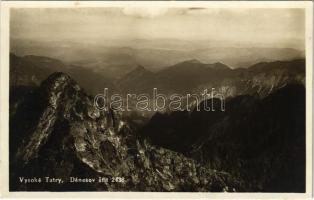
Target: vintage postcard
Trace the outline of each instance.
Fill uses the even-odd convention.
[[[94,197],[117,198],[180,198],[197,199],[210,198],[239,199],[243,198],[302,199],[311,198],[312,192],[312,69],[313,3],[301,1],[295,2],[200,2],[196,1],[166,2],[128,2],[110,1],[86,2],[82,1],[68,2],[41,1],[17,2],[1,2],[1,178],[1,195],[9,197]]]

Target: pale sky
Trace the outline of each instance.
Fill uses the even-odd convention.
[[[147,8],[141,7],[133,8],[86,8],[62,9],[58,8],[34,9],[29,8],[15,9],[11,10],[11,37],[19,39],[46,40],[69,40],[75,42],[86,40],[96,41],[116,39],[122,40],[143,39],[160,39],[165,38],[169,39],[192,40],[215,40],[244,42],[255,43],[270,43],[299,40],[304,42],[305,28],[305,14],[303,9],[284,9],[280,8],[266,9],[259,8],[249,9],[187,8]]]

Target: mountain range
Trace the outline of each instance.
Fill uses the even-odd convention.
[[[95,94],[103,91],[103,87],[106,86],[110,88],[114,88],[113,80],[101,74],[95,72],[84,67],[75,65],[70,65],[63,62],[59,60],[47,57],[37,56],[30,55],[21,57],[17,56],[14,54],[10,54],[10,86],[39,86],[41,82],[54,72],[64,72],[74,77],[80,84],[84,89],[88,90],[91,94]]]
[[[79,43],[63,41],[47,41],[43,42],[35,41],[11,39],[10,44],[11,52],[22,57],[26,55],[38,55],[57,59],[63,61],[68,64],[83,66],[100,74],[106,72],[106,76],[112,78],[120,78],[130,71],[134,69],[139,65],[146,67],[150,71],[156,72],[165,68],[187,60],[196,59],[204,63],[213,63],[222,62],[232,68],[247,68],[259,62],[270,62],[279,60],[284,61],[296,59],[301,59],[305,57],[304,51],[299,49],[288,48],[284,46],[272,47],[261,45],[226,44],[222,41],[197,41],[193,42],[177,40],[161,40],[151,41],[147,40],[121,41],[105,41],[101,44],[93,42],[83,42]]]
[[[225,97],[243,94],[256,94],[260,96],[264,96],[276,89],[282,87],[288,83],[295,82],[304,84],[305,80],[305,60],[301,59],[286,61],[264,62],[255,64],[246,69],[243,68],[233,69],[222,63],[205,64],[196,59],[188,60],[166,67],[162,70],[155,72],[149,70],[142,66],[139,66],[132,70],[121,78],[112,79],[107,77],[106,71],[99,73],[82,66],[70,65],[66,64],[62,61],[46,57],[36,56],[27,56],[21,57],[11,54],[10,57],[10,86],[21,85],[37,86],[52,73],[58,71],[66,73],[75,78],[81,86],[92,94],[102,93],[105,86],[114,92],[120,92],[151,93],[153,88],[157,88],[166,94],[181,93],[194,93],[198,94],[204,90],[214,88],[221,93],[225,95]]]
[[[41,56],[18,56],[10,54],[10,65],[10,187],[12,191],[156,191],[277,192],[305,192],[305,59],[299,59],[284,61],[260,62],[246,68],[233,69],[222,62],[204,63],[197,59],[191,59],[166,66],[156,72],[140,65],[114,80],[106,76],[106,69],[101,73],[89,69],[85,66],[80,66]],[[138,116],[130,114],[127,119],[122,113],[112,110],[101,112],[93,106],[93,95],[105,87],[111,88],[118,92],[147,92],[156,87],[165,94],[193,92],[197,93],[205,89],[214,87],[225,95],[226,99],[225,111],[210,112],[203,110],[181,111],[154,113],[141,123],[134,123]],[[82,183],[72,184],[66,182],[60,185],[42,184],[23,185],[18,182],[18,177],[26,175],[36,177],[46,176],[59,177],[66,181],[71,177],[123,177],[125,182],[110,184],[86,184]],[[199,103],[201,108],[206,101],[213,100],[215,105],[219,103],[219,99],[209,99]]]
[[[239,95],[242,94],[254,94],[262,97],[267,95],[273,91],[284,86],[288,83],[296,82],[304,84],[305,80],[305,60],[303,59],[288,61],[265,62],[256,64],[246,69],[241,68],[235,69],[231,69],[227,65],[220,63],[206,64],[194,59],[175,64],[160,71],[153,73],[142,67],[138,67],[132,72],[127,74],[118,81],[118,86],[122,91],[142,93],[149,93],[153,88],[157,88],[167,94],[179,93],[184,94],[190,93],[199,94],[205,90],[214,88],[226,97]]]

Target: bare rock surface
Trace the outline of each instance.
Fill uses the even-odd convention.
[[[186,157],[182,154],[160,147],[152,145],[144,139],[139,139],[127,122],[121,120],[118,114],[111,111],[102,113],[93,106],[93,99],[89,96],[67,75],[63,73],[54,73],[37,89],[31,100],[32,106],[21,106],[23,110],[18,110],[10,123],[11,128],[10,137],[14,138],[23,137],[19,140],[10,141],[10,145],[18,143],[18,148],[9,150],[14,154],[10,157],[11,165],[10,190],[61,191],[82,190],[80,191],[97,190],[120,191],[240,191],[243,183],[226,172],[214,170],[200,164],[194,160]],[[63,182],[59,184],[48,183],[34,184],[19,184],[19,177],[26,176],[31,177],[52,177],[61,178]],[[95,178],[95,183],[70,183],[70,177],[85,178]],[[108,178],[108,182],[98,182],[99,176]],[[32,119],[32,123],[23,124],[23,118]],[[19,127],[14,127],[15,121],[20,121]],[[29,116],[20,116],[28,110]]]

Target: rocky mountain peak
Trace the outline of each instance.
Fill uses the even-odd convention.
[[[192,59],[184,61],[181,63],[185,63],[198,64],[202,64],[202,62],[197,59]]]
[[[230,69],[228,66],[220,62],[217,62],[213,64],[212,63],[213,67],[211,68],[220,69]]]
[[[84,190],[89,189],[93,190],[136,191],[142,190],[157,191],[185,191],[188,187],[188,191],[209,191],[240,190],[239,181],[234,181],[233,177],[227,173],[218,172],[207,167],[202,166],[195,161],[179,153],[152,145],[145,140],[140,140],[127,122],[121,120],[119,114],[112,111],[102,113],[93,106],[93,101],[78,85],[71,77],[63,73],[54,73],[46,79],[37,90],[39,95],[33,99],[38,103],[28,109],[33,110],[38,110],[38,117],[34,117],[33,126],[26,129],[19,129],[27,132],[24,139],[13,158],[12,167],[16,173],[12,175],[11,180],[17,180],[21,173],[27,171],[28,176],[40,176],[61,177],[66,181],[72,176],[84,177],[84,176],[97,178],[101,176],[112,177],[123,177],[125,181],[121,183],[96,183],[87,188],[79,184],[67,184],[52,188],[45,184],[28,186],[28,190],[44,190],[48,187],[52,190],[75,190],[79,188]],[[11,189],[21,189],[17,182],[11,181]],[[11,135],[19,134],[12,129]],[[20,119],[18,115],[14,117]]]
[[[136,71],[140,71],[145,70],[146,72],[146,70],[142,65],[138,65],[134,70]]]

